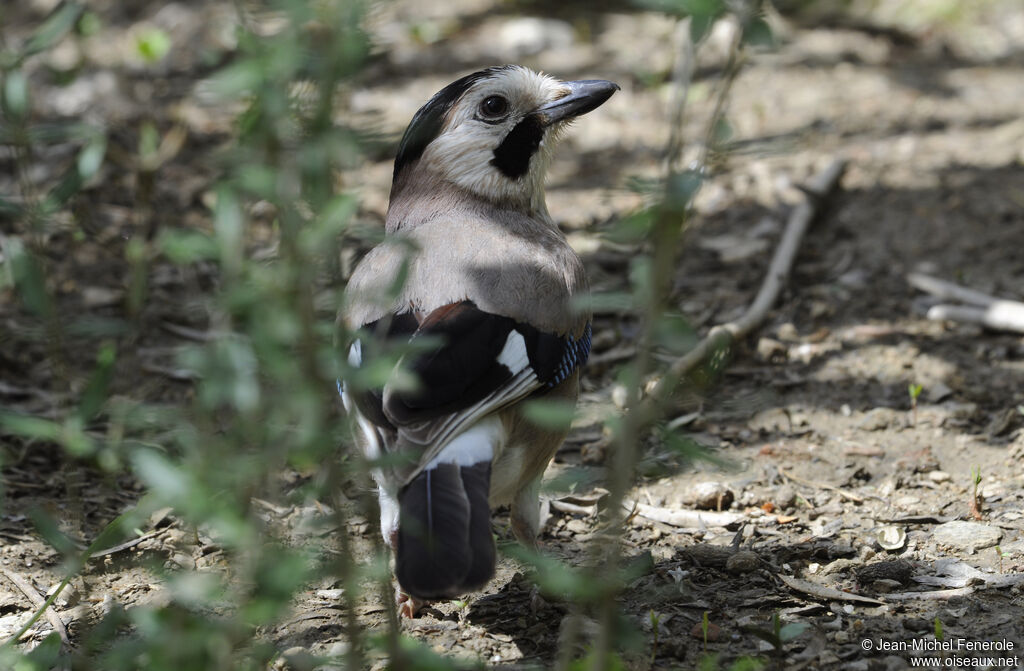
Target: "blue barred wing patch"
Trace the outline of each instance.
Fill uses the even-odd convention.
[[[588,322],[580,339],[573,340],[570,335],[566,337],[563,357],[556,368],[552,377],[546,384],[546,388],[552,388],[560,384],[587,361],[591,347],[592,333],[592,324]]]

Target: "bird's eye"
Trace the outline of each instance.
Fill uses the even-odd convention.
[[[507,113],[509,105],[507,99],[501,96],[496,95],[485,98],[480,105],[480,113],[484,118],[494,119],[502,117]]]

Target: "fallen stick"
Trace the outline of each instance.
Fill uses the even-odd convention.
[[[960,285],[927,275],[919,273],[909,273],[906,280],[913,286],[942,300],[952,300],[976,306],[985,307],[997,301],[995,297],[983,293]]]
[[[651,399],[657,402],[664,401],[670,395],[679,379],[704,360],[733,342],[746,336],[764,320],[783,288],[793,265],[803,238],[818,209],[819,204],[836,186],[846,167],[845,159],[836,159],[824,170],[813,178],[804,190],[809,196],[793,210],[757,295],[744,314],[737,320],[713,327],[705,337],[690,351],[673,362],[664,375],[654,377],[645,384],[645,390]]]
[[[635,510],[635,514],[644,518],[677,527],[695,528],[718,527],[728,527],[733,526],[747,519],[745,515],[740,513],[694,510],[668,509],[624,500],[624,506],[630,510]]]
[[[30,582],[20,575],[5,568],[0,568],[0,572],[25,595],[37,610],[42,609],[48,621],[64,643],[70,645],[70,639],[65,624],[58,614],[49,608],[49,604],[36,589],[32,586]]]
[[[130,540],[90,555],[88,559],[91,560],[111,555],[134,547],[147,540],[162,534],[166,531],[162,529],[148,532],[142,535]]]
[[[849,601],[876,606],[885,605],[880,600],[841,590],[777,573],[776,577],[793,590],[827,601]]]
[[[928,319],[938,321],[953,321],[979,324],[991,329],[1024,332],[1024,303],[1016,301],[1002,299],[934,277],[918,273],[912,273],[907,276],[907,281],[913,286],[942,300],[957,301],[967,305],[958,305],[942,304],[931,307],[927,314]]]
[[[985,307],[963,306],[942,304],[931,307],[927,314],[928,319],[938,321],[953,321],[979,324],[991,329],[1024,333],[1024,303],[1004,300],[998,300]]]
[[[862,503],[866,500],[862,497],[837,487],[823,483],[816,483],[799,477],[779,467],[779,473],[785,478],[791,481],[804,486],[821,489],[834,492],[843,498],[859,503]]]

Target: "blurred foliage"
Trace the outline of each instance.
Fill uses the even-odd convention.
[[[162,133],[153,123],[140,124],[136,155],[128,161],[136,172],[137,208],[144,233],[124,244],[127,293],[124,318],[88,328],[61,317],[42,234],[67,221],[74,197],[101,175],[107,159],[107,130],[76,122],[39,120],[33,115],[31,57],[52,48],[72,32],[95,34],[104,19],[76,2],[63,2],[21,46],[0,53],[0,144],[9,147],[22,174],[43,160],[46,146],[72,146],[75,158],[63,173],[41,190],[22,178],[20,194],[0,194],[3,264],[0,280],[13,287],[25,311],[37,321],[58,371],[70,333],[86,333],[93,355],[92,373],[57,417],[0,411],[0,434],[61,445],[67,456],[108,474],[131,472],[147,489],[136,507],[110,523],[85,549],[42,511],[33,517],[39,532],[63,557],[66,578],[47,604],[100,552],[144,530],[154,512],[170,507],[193,534],[205,536],[229,558],[230,572],[151,569],[167,589],[167,600],[126,608],[114,605],[101,620],[76,633],[77,647],[64,646],[55,634],[27,653],[12,639],[0,645],[0,667],[24,669],[264,669],[279,662],[305,669],[323,665],[359,669],[386,655],[393,669],[462,668],[398,634],[392,611],[388,631],[367,636],[355,615],[362,599],[380,596],[388,605],[391,587],[386,555],[378,547],[370,563],[357,563],[344,530],[353,511],[377,522],[372,501],[344,505],[337,494],[348,479],[362,480],[369,465],[356,454],[338,455],[349,427],[337,411],[337,379],[355,387],[380,387],[404,352],[366,347],[363,366],[352,371],[336,345],[352,338],[333,319],[342,299],[338,246],[349,235],[358,200],[337,184],[338,168],[357,165],[375,139],[335,121],[333,111],[368,59],[369,41],[361,28],[366,7],[356,0],[275,0],[271,28],[254,18],[252,2],[240,3],[236,54],[204,83],[226,105],[242,105],[233,142],[216,157],[221,173],[209,211],[211,229],[157,228],[147,218],[153,182],[184,140],[172,129]],[[641,404],[644,378],[656,370],[655,351],[678,353],[691,345],[695,335],[668,300],[670,280],[693,199],[708,175],[708,158],[730,137],[723,106],[743,48],[772,42],[758,2],[715,0],[642,0],[642,4],[689,22],[689,36],[698,47],[716,21],[731,20],[738,26],[731,64],[719,87],[700,162],[681,169],[670,160],[665,179],[643,184],[652,204],[607,231],[611,239],[645,244],[630,266],[628,293],[593,297],[593,305],[632,305],[643,318],[637,357],[618,371],[628,411],[607,420],[618,447],[611,459],[605,524],[586,566],[577,569],[521,548],[509,551],[531,568],[541,589],[569,600],[578,614],[597,620],[600,634],[585,645],[567,636],[563,669],[622,668],[626,660],[645,657],[645,638],[616,605],[623,588],[652,567],[621,559],[617,540],[624,523],[623,500],[652,435],[656,445],[689,459],[701,449],[662,418],[669,408]],[[177,362],[196,390],[190,401],[166,406],[110,393],[120,354],[140,337],[141,315],[150,299],[149,276],[155,264],[216,268],[216,285],[202,306],[209,323],[206,340],[181,349]],[[266,633],[288,616],[291,603],[311,582],[330,580],[343,589],[347,646],[332,658],[287,659]],[[281,489],[280,474],[288,468],[307,475],[292,497],[302,501],[334,501],[333,517],[318,524],[337,529],[338,553],[313,542],[292,546],[253,509],[253,498]],[[154,28],[139,34],[134,47],[145,64],[159,63],[176,49],[166,33]],[[276,249],[271,258],[254,258],[250,244],[255,210],[271,213]],[[543,426],[562,426],[573,420],[571,407],[531,404],[528,417]]]
[[[0,412],[0,433],[60,444],[69,455],[113,474],[128,468],[149,492],[124,519],[114,520],[84,552],[44,512],[35,516],[38,532],[64,556],[68,579],[82,569],[94,553],[134,535],[154,511],[168,506],[194,533],[206,535],[230,558],[231,573],[172,571],[153,566],[170,595],[167,603],[111,609],[102,620],[77,635],[80,645],[72,650],[54,637],[23,655],[10,639],[0,649],[1,668],[162,669],[264,669],[283,654],[261,633],[287,615],[294,595],[315,579],[336,579],[348,599],[350,644],[339,663],[361,669],[368,648],[351,608],[370,580],[386,575],[386,562],[358,568],[347,551],[338,559],[314,543],[292,548],[252,509],[252,496],[279,488],[278,475],[288,466],[313,475],[298,496],[329,502],[358,463],[338,460],[337,448],[347,430],[337,410],[336,380],[346,372],[336,356],[334,317],[340,298],[336,273],[339,239],[351,221],[357,203],[351,194],[336,192],[334,179],[339,164],[357,164],[362,150],[358,133],[331,120],[337,92],[360,70],[368,52],[360,2],[274,2],[275,31],[257,36],[248,20],[241,21],[236,57],[210,79],[210,89],[226,103],[243,103],[236,143],[219,158],[222,175],[211,214],[212,231],[168,228],[132,239],[125,246],[128,317],[106,337],[95,339],[96,364],[73,405],[55,418]],[[37,121],[32,109],[32,72],[24,67],[30,57],[55,46],[80,24],[81,33],[94,32],[101,19],[77,2],[61,4],[24,43],[0,55],[2,83],[0,143],[12,149],[21,172],[42,161],[46,145],[77,145],[77,157],[63,176],[41,191],[23,179],[21,193],[1,195],[3,275],[14,286],[24,308],[37,319],[57,359],[69,325],[60,315],[42,235],[65,223],[70,201],[104,168],[105,131],[68,121]],[[150,299],[146,281],[154,264],[171,262],[183,267],[214,263],[220,279],[206,306],[211,338],[181,350],[178,364],[195,382],[194,402],[164,407],[108,393],[119,350],[139,336],[137,316]],[[145,189],[182,140],[145,122],[139,130],[138,154],[130,161],[137,173],[140,210],[147,204]],[[279,242],[277,258],[257,262],[249,254],[252,205],[271,210]],[[174,47],[166,33],[153,28],[138,35],[136,49],[146,64],[162,60]],[[346,512],[338,505],[334,523],[344,530]],[[309,84],[301,100],[292,93],[297,81]]]

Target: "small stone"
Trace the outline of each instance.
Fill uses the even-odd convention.
[[[760,559],[757,554],[751,551],[744,550],[737,552],[728,558],[726,562],[726,570],[731,573],[736,574],[743,574],[750,573],[757,569],[760,565]]]
[[[909,632],[917,633],[933,631],[934,629],[934,623],[922,618],[907,618],[902,621],[903,628]]]
[[[792,323],[788,322],[779,326],[776,333],[778,340],[786,342],[797,342],[800,338],[799,334],[795,326]]]
[[[171,558],[171,560],[176,566],[186,570],[195,570],[196,566],[195,560],[189,555],[181,553],[175,553]]]
[[[778,509],[783,510],[789,509],[795,505],[797,500],[797,495],[794,487],[789,484],[784,484],[777,489],[774,498],[774,502]]]
[[[855,571],[859,582],[868,583],[881,580],[896,580],[898,585],[907,582],[912,578],[913,568],[909,562],[902,560],[889,560],[869,564]]]
[[[782,343],[773,339],[762,337],[758,342],[756,351],[759,358],[764,361],[771,363],[785,362],[787,355],[787,347]]]
[[[928,386],[925,390],[925,396],[928,402],[933,403],[938,403],[949,397],[954,392],[951,388],[941,382],[938,382]]]
[[[522,17],[506,21],[498,34],[497,45],[506,57],[517,60],[525,56],[535,55],[545,51],[568,49],[573,44],[575,37],[572,25],[562,20],[531,17]]]
[[[897,419],[897,412],[891,408],[877,407],[867,412],[858,424],[858,427],[867,431],[877,431],[886,429],[896,423]]]
[[[900,582],[892,579],[880,579],[871,583],[871,589],[877,593],[891,593],[901,588],[902,586]]]
[[[580,449],[581,459],[584,465],[600,465],[604,463],[606,456],[609,441],[603,439],[582,445]]]
[[[735,499],[735,494],[722,483],[713,481],[705,481],[695,485],[691,491],[692,498],[697,509],[722,511],[730,508]]]
[[[987,432],[991,437],[999,436],[1008,433],[1011,428],[1015,425],[1019,413],[1016,408],[1008,408],[1003,411],[996,414],[988,425]]]
[[[615,385],[612,390],[611,397],[613,402],[617,408],[624,409],[628,399],[628,392],[625,386],[621,385]]]
[[[956,520],[939,525],[933,530],[932,537],[937,543],[972,553],[978,550],[994,546],[1000,541],[1003,533],[999,529],[982,523]]]
[[[288,664],[284,667],[290,671],[309,671],[317,665],[318,660],[306,649],[300,646],[295,646],[282,652],[282,657]]]
[[[941,483],[949,481],[951,478],[950,474],[944,471],[939,470],[930,471],[927,475],[928,479],[935,483]]]
[[[566,529],[572,533],[577,534],[584,534],[589,532],[589,526],[582,520],[573,518],[566,523]]]
[[[722,637],[722,631],[720,627],[712,622],[707,623],[706,640],[710,642],[717,641]],[[691,629],[690,636],[699,640],[704,640],[705,636],[704,626],[702,622],[697,622]]]
[[[331,601],[337,601],[341,599],[344,593],[344,588],[333,588],[331,589],[321,589],[316,592],[316,596]]]

